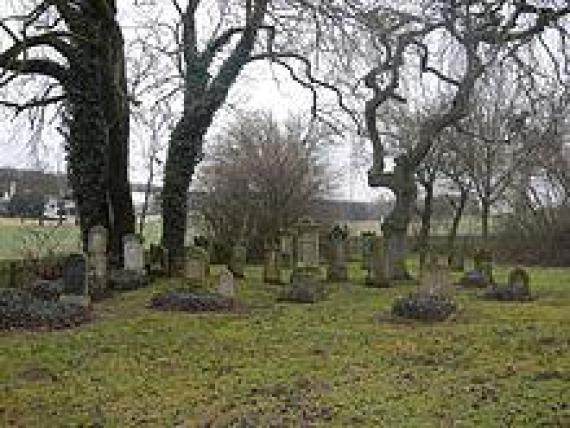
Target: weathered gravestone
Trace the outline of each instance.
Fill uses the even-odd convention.
[[[296,226],[296,234],[297,238],[296,243],[297,249],[296,254],[295,267],[291,276],[290,282],[281,292],[278,300],[302,303],[313,303],[324,298],[325,294],[324,284],[320,279],[319,254],[319,224],[314,222],[310,218],[306,218],[299,221]]]
[[[234,276],[230,270],[226,268],[223,268],[219,278],[218,290],[217,288],[218,293],[225,297],[234,298],[235,296],[235,285]]]
[[[428,259],[428,263],[423,268],[420,273],[420,291],[425,293],[440,294],[451,296],[453,292],[449,267],[435,255],[431,255]]]
[[[281,229],[279,233],[279,263],[281,268],[286,269],[292,269],[294,264],[294,235],[291,230],[285,229]]]
[[[149,270],[150,274],[155,275],[160,275],[168,273],[168,250],[160,245],[151,244],[149,254]]]
[[[185,263],[184,270],[185,278],[195,285],[205,285],[207,274],[207,256],[205,250],[199,247],[192,246],[185,248]]]
[[[368,239],[370,247],[369,264],[366,280],[366,285],[372,287],[389,287],[390,283],[386,275],[385,266],[383,242],[382,237],[374,236],[370,236]]]
[[[90,295],[96,298],[104,296],[107,292],[108,272],[107,249],[107,231],[105,227],[101,226],[95,226],[89,230],[88,239],[88,282]]]
[[[346,262],[346,247],[348,235],[347,229],[336,225],[329,234],[329,239],[330,245],[329,249],[330,255],[329,265],[327,273],[327,277],[329,281],[346,281],[348,278]]]
[[[264,271],[263,274],[264,282],[270,284],[280,284],[280,272],[278,260],[278,253],[276,249],[270,244],[265,251]]]
[[[239,278],[243,278],[245,275],[245,268],[247,260],[247,250],[246,246],[242,243],[237,243],[232,249],[232,255],[229,268],[235,277]]]
[[[319,257],[319,224],[308,218],[303,218],[296,224],[297,236],[297,258],[295,264],[295,274],[320,276]]]
[[[63,292],[60,298],[60,301],[77,304],[83,306],[89,306],[90,302],[88,285],[87,262],[84,255],[80,254],[71,254],[66,260],[63,267]]]
[[[124,266],[124,270],[133,272],[142,273],[144,272],[144,249],[140,238],[137,235],[131,234],[123,237],[123,248]]]

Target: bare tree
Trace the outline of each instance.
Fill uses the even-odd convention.
[[[492,65],[499,64],[524,62],[520,54],[521,47],[526,46],[538,38],[549,27],[556,27],[561,19],[570,13],[568,5],[536,6],[524,1],[512,5],[506,1],[489,3],[485,1],[462,2],[425,1],[407,8],[377,7],[372,26],[377,32],[377,44],[381,52],[380,61],[366,74],[365,83],[373,95],[367,100],[365,111],[367,129],[374,149],[374,162],[369,174],[369,185],[389,188],[396,196],[396,207],[383,223],[383,230],[387,245],[387,276],[394,279],[409,277],[405,264],[407,231],[417,196],[415,181],[415,172],[443,130],[458,123],[467,117],[477,82]],[[449,104],[436,116],[430,116],[421,124],[418,144],[396,158],[394,172],[385,172],[384,164],[385,150],[381,137],[377,114],[379,107],[391,100],[406,101],[400,90],[403,65],[412,62],[414,57],[421,73],[430,75],[454,89]],[[448,65],[452,62],[462,65],[448,70],[436,67],[433,63],[433,57],[446,52],[451,52],[453,56],[443,65]],[[438,38],[438,43],[433,43],[433,38]]]
[[[303,123],[297,118],[292,118],[284,124],[279,123],[267,113],[258,113],[241,114],[220,136],[199,170],[198,178],[201,190],[205,192],[201,211],[212,227],[215,241],[219,249],[228,251],[234,243],[245,239],[250,249],[261,254],[265,245],[273,243],[276,239],[280,228],[288,228],[302,216],[308,214],[318,199],[331,189],[332,177],[318,152],[319,134],[305,135]]]

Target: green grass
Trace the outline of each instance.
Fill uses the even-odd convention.
[[[64,224],[58,227],[52,223],[45,226],[39,226],[37,222],[28,220],[25,224],[20,224],[16,221],[4,222],[0,221],[0,259],[20,258],[29,252],[39,256],[45,256],[50,250],[56,253],[66,253],[79,251],[81,247],[79,229],[78,227],[71,224]],[[160,222],[150,222],[145,227],[145,246],[149,247],[151,243],[156,243],[160,241],[161,227]]]
[[[472,291],[458,294],[461,309],[455,319],[437,324],[381,322],[376,315],[387,313],[395,296],[411,290],[412,285],[380,290],[359,286],[363,273],[352,268],[354,284],[332,285],[329,299],[314,305],[276,304],[275,297],[279,287],[262,285],[259,268],[249,268],[247,282],[242,282],[239,297],[249,305],[249,311],[242,314],[192,314],[155,312],[144,307],[152,294],[181,284],[165,280],[150,288],[123,294],[95,306],[97,321],[73,331],[34,333],[13,332],[0,334],[0,426],[87,426],[96,422],[104,426],[231,426],[247,419],[254,426],[301,426],[303,421],[328,426],[478,427],[483,426],[570,426],[570,269],[532,269],[532,279],[537,300],[529,303],[503,303],[478,300]],[[506,271],[499,269],[498,278],[504,279]]]

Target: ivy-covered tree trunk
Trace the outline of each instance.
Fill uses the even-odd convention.
[[[96,9],[86,11],[75,29],[82,35],[76,49],[77,54],[72,57],[68,77],[63,84],[67,95],[67,122],[68,126],[67,145],[69,179],[79,212],[83,245],[86,250],[89,229],[98,225],[106,227],[109,232],[108,248],[112,265],[122,265],[122,237],[134,232],[135,222],[131,191],[128,178],[129,132],[130,111],[127,96],[123,40],[120,28],[113,15],[100,14]]]

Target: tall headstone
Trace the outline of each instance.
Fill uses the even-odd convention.
[[[297,238],[297,258],[295,264],[295,271],[307,274],[312,274],[316,275],[320,274],[319,261],[319,224],[308,218],[303,218],[296,224]]]
[[[207,271],[207,258],[206,251],[200,247],[193,246],[189,247],[185,247],[185,266],[184,273],[187,280],[196,285],[203,285],[206,283]]]
[[[124,270],[140,273],[144,272],[144,249],[140,238],[137,235],[132,234],[124,236],[123,241]]]
[[[346,262],[346,249],[348,234],[347,229],[336,225],[329,234],[329,265],[327,273],[327,277],[329,281],[345,281],[348,279]]]
[[[245,276],[245,269],[247,257],[247,249],[245,245],[240,242],[235,245],[232,249],[232,254],[230,264],[230,270],[235,277],[242,278]]]
[[[480,272],[484,276],[486,280],[489,284],[493,283],[493,256],[491,251],[487,249],[481,249],[475,254],[474,259],[474,270]]]
[[[107,247],[108,233],[105,227],[101,226],[95,226],[89,230],[88,239],[88,282],[90,295],[97,297],[105,295],[107,291],[108,270],[107,251]]]
[[[280,266],[285,269],[292,269],[294,264],[294,235],[290,230],[286,229],[281,229],[279,235],[279,248]]]
[[[281,280],[279,266],[278,253],[274,246],[271,245],[266,248],[265,252],[264,273],[263,278],[265,283],[274,284],[279,284]]]
[[[428,294],[438,294],[451,295],[453,291],[450,274],[450,269],[448,265],[436,255],[430,255],[426,264],[420,273],[420,290]]]
[[[386,287],[390,286],[385,267],[384,250],[383,241],[382,237],[373,236],[368,238],[370,246],[370,257],[368,273],[366,279],[366,285],[373,287]]]

